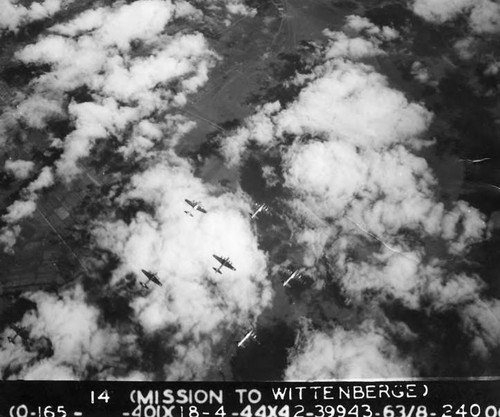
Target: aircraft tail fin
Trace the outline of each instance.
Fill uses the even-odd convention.
[[[140,285],[144,288],[148,289],[149,288],[147,284],[148,283],[140,282]]]
[[[222,271],[221,273],[220,268],[218,269],[214,267],[213,266],[213,270],[217,273],[222,275]]]

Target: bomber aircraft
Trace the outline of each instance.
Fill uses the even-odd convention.
[[[297,269],[291,273],[287,279],[283,281],[283,286],[286,287],[290,287],[290,282],[295,279],[300,279],[302,276],[302,274],[299,269]]]
[[[221,274],[223,273],[221,271],[222,267],[226,267],[231,270],[236,271],[236,270],[232,264],[231,263],[230,259],[228,257],[224,258],[214,254],[213,256],[219,263],[220,261],[220,266],[217,268],[213,267],[213,270],[218,273]]]
[[[257,337],[255,332],[253,328],[249,329],[251,330],[248,330],[244,337],[237,343],[238,348],[243,347],[250,341],[252,340],[257,341]]]
[[[207,212],[203,207],[201,203],[199,202],[187,199],[185,199],[185,202],[194,210],[196,210],[206,214]],[[193,217],[193,215],[191,211],[185,210],[184,212],[190,216]]]
[[[249,213],[251,218],[253,219],[257,217],[257,215],[261,212],[267,212],[269,211],[269,207],[264,203],[258,205],[257,209],[252,213]]]
[[[141,268],[142,273],[149,279],[145,282],[140,281],[140,285],[147,289],[148,288],[149,288],[147,284],[151,281],[157,285],[160,286],[162,286],[162,284],[160,280],[158,278],[157,273],[155,273],[142,269]]]

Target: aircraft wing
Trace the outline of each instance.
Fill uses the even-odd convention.
[[[236,270],[233,266],[229,260],[228,258],[223,264],[225,266],[230,269],[234,271],[236,271]]]
[[[152,276],[155,276],[150,272],[146,270],[142,269],[141,268],[141,272],[149,279],[151,279]]]
[[[223,258],[219,256],[214,254],[213,256],[221,265],[226,267],[234,271],[236,271],[236,270],[228,258]]]
[[[199,211],[206,214],[207,212],[202,206],[198,206],[197,209]]]
[[[258,341],[257,340],[255,331],[252,327],[251,329],[247,331],[247,332],[239,341],[237,345],[239,346],[237,347],[241,347],[245,346],[250,340]]]
[[[185,198],[185,202],[189,205],[194,208],[197,204],[196,202],[186,199]]]
[[[150,278],[152,282],[153,282],[158,285],[161,286],[163,285],[161,281],[156,277],[158,276],[154,276]]]
[[[288,287],[290,286],[290,282],[296,279],[296,280],[300,280],[302,278],[302,274],[300,270],[298,269],[294,270],[296,271],[291,272],[287,279],[282,281],[284,287]]]
[[[158,279],[157,274],[143,269],[141,269],[142,272],[148,279],[149,280],[160,286],[162,286],[162,284],[160,280]]]

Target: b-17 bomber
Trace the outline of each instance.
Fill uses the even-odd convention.
[[[224,258],[214,254],[213,256],[219,263],[220,261],[220,265],[218,268],[214,267],[213,268],[214,271],[220,274],[222,274],[221,270],[223,268],[221,267],[226,267],[231,270],[236,271],[229,258],[228,257]]]
[[[283,286],[286,287],[290,287],[290,283],[294,280],[298,280],[302,278],[302,274],[299,269],[297,269],[291,273],[286,280],[283,281]]]
[[[194,210],[196,210],[202,213],[206,214],[207,212],[204,208],[200,202],[195,201],[187,199],[185,199],[185,202]],[[183,211],[190,216],[193,217],[193,215],[191,211],[187,210]]]
[[[255,330],[252,328],[250,328],[240,341],[237,343],[237,347],[240,348],[242,348],[246,346],[252,340],[257,342],[257,336]]]
[[[140,281],[140,285],[147,289],[149,288],[147,284],[151,281],[152,282],[159,286],[161,286],[163,285],[159,279],[157,273],[155,273],[142,269],[141,268],[142,273],[149,279],[145,282]]]
[[[258,205],[256,209],[253,213],[249,213],[251,219],[252,219],[256,218],[258,214],[262,212],[262,213],[269,212],[269,206],[263,203],[259,205]]]

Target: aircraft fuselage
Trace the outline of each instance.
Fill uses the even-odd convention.
[[[149,280],[145,282],[141,282],[141,285],[146,288],[148,288],[147,284],[148,284],[149,281],[153,281],[152,282],[159,286],[162,286],[162,284],[155,273],[141,269],[141,271],[148,279]]]

